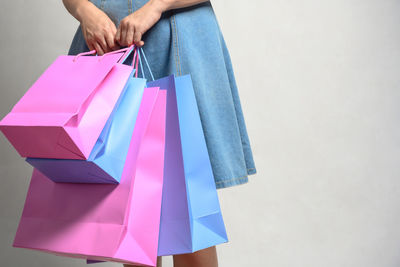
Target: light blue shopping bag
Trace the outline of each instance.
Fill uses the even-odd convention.
[[[167,90],[166,141],[165,146],[164,179],[159,241],[158,256],[190,253],[228,241],[208,152],[201,123],[196,100],[190,75],[176,77],[172,75],[158,80],[149,82],[148,86],[154,86]]]
[[[145,79],[131,76],[128,80],[122,93],[98,139],[88,159],[84,160],[58,159],[34,158],[27,158],[26,161],[52,180],[56,182],[91,183],[105,183],[118,184],[121,178],[122,173],[125,161],[140,105],[146,83]]]

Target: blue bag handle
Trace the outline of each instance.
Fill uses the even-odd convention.
[[[152,72],[147,59],[145,55],[144,49],[142,48],[138,48],[139,65],[141,66],[141,70],[143,77],[144,78],[145,78],[144,75],[143,65],[141,59],[140,53],[142,53],[145,63],[148,69],[151,76],[153,82],[155,80]]]

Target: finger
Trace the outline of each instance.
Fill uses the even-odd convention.
[[[120,43],[121,39],[121,26],[119,26],[117,30],[116,37],[115,38],[118,43]]]
[[[96,50],[98,55],[100,56],[104,54],[104,52],[100,45],[101,44],[99,44],[96,42],[93,43],[95,50]]]
[[[126,41],[125,45],[127,46],[131,46],[129,45],[133,44],[134,28],[135,27],[129,26],[131,27],[127,27],[126,37]]]
[[[105,36],[104,35],[102,36],[97,39],[97,43],[100,44],[101,47],[104,53],[110,52],[111,50],[108,45],[105,39]]]
[[[123,25],[121,25],[120,35],[121,35],[119,44],[122,46],[127,46],[126,43],[127,43],[126,39],[127,35],[127,27],[124,23]]]
[[[89,49],[89,51],[91,51],[95,49],[93,45],[93,43],[92,39],[87,36],[86,31],[81,30],[83,31],[83,36],[86,44]]]
[[[95,48],[92,42],[90,41],[91,42],[87,42],[87,45],[89,49],[89,51],[95,50]]]
[[[112,50],[116,50],[120,48],[116,40],[117,27],[116,29],[115,24],[112,23],[110,32],[109,33],[107,36],[109,37],[105,39],[109,45],[109,46]],[[112,41],[112,44],[109,44],[110,41]]]
[[[135,43],[136,46],[141,47],[144,45],[144,41],[141,40],[137,43]]]
[[[140,45],[141,40],[142,36],[141,32],[136,30],[135,30],[133,38],[133,43],[134,41],[135,45]]]
[[[108,33],[105,37],[105,40],[107,45],[111,50],[115,50],[117,47],[117,45],[115,41],[114,36],[112,33]]]
[[[115,50],[117,50],[121,49],[121,46],[116,42],[114,49]]]

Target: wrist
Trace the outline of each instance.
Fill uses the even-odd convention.
[[[174,0],[150,0],[148,3],[154,7],[158,12],[162,13],[171,9]]]
[[[85,15],[90,7],[91,9],[93,4],[89,1],[85,0],[87,1],[80,1],[77,5],[75,9],[74,16],[81,24],[82,22],[83,18],[84,20]]]

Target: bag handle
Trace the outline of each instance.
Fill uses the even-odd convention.
[[[73,59],[74,62],[77,61],[78,57],[86,55],[88,55],[96,53],[96,50],[91,50],[91,51],[80,53],[76,55]]]
[[[99,56],[99,61],[103,59],[106,56],[112,54],[123,52],[125,52],[122,56],[118,63],[122,63],[131,52],[136,48],[135,45],[131,45],[131,46],[117,50],[110,52],[106,53],[100,57]],[[91,50],[91,51],[80,53],[74,57],[73,61],[75,62],[80,56],[95,54],[96,52],[96,50]]]
[[[135,72],[135,76],[137,79],[138,71],[138,66],[139,62],[138,49],[135,45],[132,44],[131,46],[119,50],[113,51],[103,55],[103,57],[108,54],[114,54],[120,52],[118,51],[122,51],[126,50],[126,51],[122,56],[118,62],[119,63],[123,63],[130,54],[134,51],[134,53],[132,61],[131,66],[134,66]],[[135,64],[136,66],[133,65]],[[135,61],[136,59],[136,63]]]
[[[137,79],[138,72],[138,68],[140,57],[138,48],[134,45],[132,44],[131,46],[121,49],[106,53],[103,56],[99,57],[99,61],[103,59],[106,56],[112,54],[123,52],[125,52],[118,61],[117,63],[123,63],[130,54],[134,51],[134,54],[132,62],[132,67],[135,63],[134,69],[136,70],[134,75]],[[80,53],[73,58],[73,61],[76,62],[80,56],[95,54],[97,50],[91,50],[91,51]],[[143,73],[143,69],[141,65],[142,71]]]
[[[126,51],[118,62],[119,63],[121,63],[125,61],[127,57],[131,54],[134,49],[136,53],[136,49],[135,45],[132,45],[126,48],[122,49],[119,49],[121,50],[123,50],[127,49]],[[111,52],[108,53],[114,53],[119,50]]]
[[[134,67],[135,71],[135,78],[139,77],[138,76],[138,68],[139,62],[140,58],[139,60],[139,55],[137,47],[135,49],[134,55],[132,61],[132,65],[135,64],[136,66]]]
[[[143,48],[139,48],[138,51],[139,49],[138,57],[140,62],[141,70],[143,76],[144,78],[144,74],[143,65],[141,59],[140,52],[142,53],[145,63],[148,69],[151,76],[153,82],[155,80],[152,72],[147,59],[145,55],[144,50]]]

